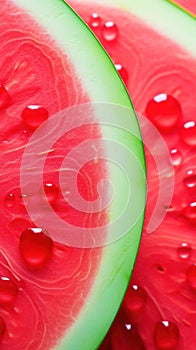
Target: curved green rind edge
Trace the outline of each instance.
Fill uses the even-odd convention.
[[[62,0],[39,0],[39,2],[22,0],[13,0],[11,1],[25,11],[37,21],[55,41],[58,46],[65,52],[73,66],[77,75],[80,79],[92,102],[96,102],[122,106],[128,108],[130,113],[130,127],[134,130],[135,138],[125,131],[120,132],[112,130],[109,135],[115,140],[117,136],[119,142],[129,148],[133,146],[131,150],[137,157],[145,174],[145,167],[144,152],[137,119],[134,113],[129,96],[115,68],[107,54],[89,29],[67,4]],[[55,349],[62,350],[93,350],[98,347],[113,319],[125,292],[133,267],[139,246],[144,216],[143,210],[139,219],[131,231],[115,242],[103,248],[103,252],[99,270],[91,290],[86,299],[84,295],[84,304],[81,311],[71,327],[66,332],[64,337]],[[145,182],[141,177],[141,193],[144,208],[145,206],[146,195]],[[115,174],[111,173],[111,182],[119,186]],[[122,192],[128,190],[121,182]]]
[[[187,11],[179,5],[169,0],[107,0],[107,2],[104,0],[97,0],[94,2],[98,5],[105,6],[113,8],[118,8],[138,17],[145,23],[158,32],[172,40],[189,52],[193,57],[196,57],[196,46],[195,42],[196,34],[196,16]],[[82,0],[84,4],[92,4],[92,0]]]

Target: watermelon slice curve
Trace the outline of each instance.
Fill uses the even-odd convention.
[[[196,53],[195,49],[196,25],[195,18],[182,11],[178,6],[166,1],[108,1],[107,5],[101,0],[95,2],[85,0],[79,3],[75,1],[70,2],[73,7],[88,24],[102,43],[116,65],[129,91],[133,101],[136,111],[149,117],[155,124],[161,136],[167,143],[172,159],[164,159],[173,165],[175,189],[171,204],[165,200],[165,218],[154,232],[148,233],[148,225],[156,203],[159,189],[159,175],[155,164],[157,153],[161,154],[161,150],[152,141],[152,148],[146,149],[148,180],[148,194],[146,219],[141,246],[130,285],[118,316],[104,344],[102,349],[166,350],[194,350],[196,342],[195,333],[196,316],[195,307],[195,193],[196,176],[195,142],[196,138],[195,117],[196,113],[195,104],[196,97],[195,92]],[[175,116],[172,122],[171,113],[167,119],[167,104],[163,105],[158,119],[153,119],[157,115],[147,111],[147,106],[154,97],[163,98],[165,94],[170,95],[177,111],[181,110],[179,118]],[[116,37],[111,40],[104,35],[107,25],[116,30]],[[168,178],[168,189],[172,178],[168,171],[164,172]],[[180,4],[188,6],[191,2],[180,1]],[[188,9],[194,13],[194,3]],[[170,122],[167,129],[163,121]]]
[[[0,333],[1,349],[65,349],[74,350],[78,349],[91,350],[98,346],[112,320],[124,293],[134,262],[140,239],[145,201],[145,167],[143,149],[138,124],[128,95],[111,61],[89,30],[67,5],[63,1],[53,0],[42,0],[38,2],[22,0],[2,0],[0,6],[1,38],[0,78],[1,148],[1,212],[0,293]],[[88,141],[100,157],[84,160],[77,177],[77,186],[84,203],[96,201],[98,197],[97,186],[102,179],[110,180],[119,195],[103,210],[87,213],[69,205],[71,200],[69,183],[64,183],[62,195],[59,180],[61,165],[63,164],[63,181],[68,172],[73,173],[74,168],[69,168],[72,155],[79,154],[79,146]],[[120,174],[119,167],[112,163],[114,152],[110,144],[115,145],[126,166],[127,153],[133,161],[133,172],[135,181],[132,185],[140,212],[135,224],[130,232],[119,232],[119,236],[114,238],[114,242],[107,242],[110,224],[117,219],[125,204],[130,190],[129,178]],[[91,241],[88,235],[84,246],[76,240],[70,245],[62,238],[55,242],[55,233],[50,228],[54,223],[50,219],[54,212],[69,225],[68,237],[74,233],[98,227],[104,238],[101,245]],[[56,124],[61,118],[65,121],[66,115],[68,126],[76,119],[65,135],[60,135],[49,150],[47,141],[52,139]],[[105,118],[115,117],[113,121],[104,125]],[[109,195],[109,185],[104,188],[106,200]],[[40,161],[44,163],[44,171],[40,173]],[[47,213],[47,223],[42,220]],[[34,225],[41,220],[43,225]],[[39,189],[37,180],[41,181]],[[46,207],[46,199],[50,205]],[[105,117],[103,111],[108,111]],[[124,116],[125,123],[121,124]]]

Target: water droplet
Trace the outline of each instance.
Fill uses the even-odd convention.
[[[52,239],[47,236],[43,231],[42,229],[38,228],[29,228],[22,232],[22,233],[20,237],[20,251],[23,258],[26,264],[31,268],[38,269],[43,267],[50,257],[52,252],[53,247],[53,243]]]
[[[1,341],[6,330],[6,325],[4,320],[0,315],[0,341]]]
[[[117,318],[117,323],[116,320],[115,320],[110,332],[110,337],[112,345],[112,349],[115,350],[123,349],[124,350],[128,350],[132,349],[137,350],[144,350],[146,349],[143,341],[138,332],[136,327],[133,325],[128,323],[124,323],[121,319]]]
[[[128,81],[128,73],[125,67],[120,64],[115,64],[115,66],[119,74],[124,82],[125,83],[129,82]]]
[[[181,152],[174,148],[175,149],[171,149],[170,151],[171,157],[171,161],[173,166],[179,166],[182,162],[182,156]]]
[[[45,183],[44,186],[44,190],[47,198],[49,202],[49,203],[54,204],[56,201],[58,197],[59,193],[59,189],[54,184],[50,183]]]
[[[196,174],[192,171],[194,170],[190,170],[187,172],[187,176],[183,179],[183,184],[184,182],[185,187],[191,190],[196,190]]]
[[[190,222],[194,224],[195,222],[196,224],[196,201],[195,201],[191,203],[190,203],[183,209],[183,213],[186,219],[190,221]]]
[[[90,27],[96,29],[94,28],[98,28],[101,24],[101,17],[96,13],[92,13],[90,18],[89,23]]]
[[[112,21],[108,21],[104,23],[101,29],[102,33],[102,37],[107,41],[115,41],[117,39],[118,35],[118,29],[117,25],[113,22]]]
[[[181,107],[178,101],[172,96],[165,93],[160,93],[162,94],[157,95],[151,99],[148,103],[146,107],[146,115],[154,124],[160,131],[170,131],[176,127],[182,115],[182,112]]]
[[[7,209],[12,209],[16,204],[16,198],[14,194],[12,193],[10,193],[6,195],[4,199],[4,204]]]
[[[181,127],[180,134],[182,139],[187,145],[192,146],[196,146],[196,125],[195,121],[188,121]]]
[[[187,270],[186,271],[186,280],[190,287],[194,289],[195,291],[196,289],[196,264],[192,264],[194,265],[189,266]]]
[[[142,310],[143,310],[146,303],[147,298],[147,294],[145,290],[141,287],[136,285],[130,285],[124,298],[122,306],[126,315],[127,320],[132,323],[133,322],[137,322],[142,315]]]
[[[154,341],[156,346],[158,350],[176,350],[179,340],[180,336],[179,331],[177,325],[171,322],[165,321],[161,321],[163,322],[157,322],[155,326],[154,333]]]
[[[9,105],[10,97],[8,92],[4,85],[0,83],[0,109],[7,107]]]
[[[188,243],[184,242],[177,248],[177,250],[178,254],[181,259],[188,259],[192,251],[192,249],[190,245]]]
[[[6,277],[1,276],[0,279],[0,306],[4,306],[3,307],[12,305],[13,304],[18,293],[18,289],[15,283],[10,279]]]
[[[45,108],[38,105],[29,105],[24,109],[22,113],[22,117],[26,125],[30,128],[35,129],[39,127],[44,121],[48,119],[48,112]]]

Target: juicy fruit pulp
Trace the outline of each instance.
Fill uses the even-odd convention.
[[[156,149],[157,145],[152,140],[151,149],[146,149],[148,177],[148,195],[146,221],[139,253],[131,282],[119,313],[100,349],[147,350],[194,350],[196,342],[195,332],[196,316],[195,305],[195,245],[195,199],[195,183],[196,167],[195,149],[196,131],[195,127],[196,117],[195,100],[196,82],[196,61],[193,55],[169,39],[169,34],[165,37],[156,31],[156,26],[151,28],[134,15],[120,9],[121,1],[114,2],[119,8],[107,7],[102,3],[93,4],[89,1],[78,2],[72,1],[72,5],[95,33],[113,60],[115,64],[126,72],[126,79],[122,76],[132,98],[136,111],[146,116],[156,127],[166,142],[171,156],[166,159],[166,164],[172,164],[175,180],[175,189],[171,204],[163,201],[166,216],[154,232],[148,233],[148,224],[156,202],[159,189],[159,175],[153,158],[163,150]],[[118,30],[118,35],[112,40],[103,37],[106,22],[113,23]],[[91,19],[95,15],[100,20],[96,26],[92,26]],[[165,168],[165,174],[161,175],[167,177],[169,187],[172,176]],[[175,30],[175,17],[171,30],[171,37]],[[128,2],[122,2],[122,7],[130,8]],[[176,15],[185,16],[176,9]],[[155,10],[154,15],[160,19]]]
[[[128,150],[132,144],[131,153],[139,156],[140,173],[136,171],[135,175],[142,188],[142,202],[145,203],[145,181],[141,174],[145,174],[142,142],[139,138],[119,130],[115,127],[103,126],[102,112],[93,103],[100,102],[115,106],[115,122],[121,121],[123,108],[127,111],[128,119],[127,125],[134,129],[136,135],[140,135],[137,121],[133,112],[129,97],[115,69],[104,51],[88,29],[66,4],[57,0],[41,0],[37,3],[24,0],[2,0],[0,5],[1,39],[0,72],[0,142],[1,162],[0,183],[1,187],[0,204],[1,225],[0,276],[0,346],[2,350],[34,349],[49,349],[53,348],[90,350],[97,347],[111,321],[125,290],[136,255],[143,221],[142,212],[131,232],[109,246],[103,247],[96,246],[94,240],[92,245],[78,244],[78,239],[72,247],[64,237],[65,231],[58,242],[54,237],[58,228],[53,226],[54,215],[67,224],[70,239],[77,233],[90,229],[93,238],[93,229],[97,227],[105,243],[109,230],[109,224],[115,217],[111,212],[112,204],[98,212],[80,210],[70,204],[72,192],[75,200],[77,194],[75,190],[69,188],[76,166],[72,168],[73,162],[80,161],[72,154],[86,156],[78,147],[90,141],[92,159],[86,159],[77,173],[77,189],[84,203],[91,204],[99,197],[97,186],[103,180],[115,180],[114,184],[120,193],[126,192],[126,186],[106,163],[104,157],[112,158],[112,152],[106,149],[102,140],[105,136]],[[49,147],[47,142],[57,135],[56,126],[63,115],[65,124],[73,126]],[[62,189],[60,180],[61,170],[64,176],[70,175],[68,183],[63,182]],[[104,199],[108,199],[108,187],[104,186]],[[119,212],[114,200],[113,212]],[[39,168],[42,160],[44,164],[43,171]],[[105,311],[105,316],[100,324],[99,320]],[[38,220],[43,222],[40,226],[36,224]],[[84,46],[83,41],[88,47],[88,52]],[[110,88],[115,86],[115,92]],[[94,322],[98,324],[95,330]],[[99,56],[100,62],[95,59]],[[115,293],[115,298],[110,298]]]

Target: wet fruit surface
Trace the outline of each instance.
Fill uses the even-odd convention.
[[[96,12],[103,24],[107,21],[117,24],[118,34],[114,41],[108,42],[104,39],[100,27],[93,30],[110,55],[119,73],[127,86],[137,112],[148,118],[152,122],[167,145],[168,153],[165,159],[163,155],[161,160],[165,165],[162,175],[158,174],[156,165],[157,157],[162,152],[155,140],[151,139],[150,149],[146,147],[148,178],[148,194],[146,219],[141,246],[131,281],[118,315],[100,349],[101,350],[139,349],[152,350],[194,350],[196,342],[195,328],[196,320],[195,299],[195,266],[196,256],[195,233],[196,226],[195,215],[195,191],[196,155],[195,151],[196,133],[195,125],[196,121],[195,95],[196,87],[196,62],[188,54],[168,40],[152,31],[135,18],[128,15],[122,11],[84,3],[80,4],[75,1],[69,1],[89,25],[92,12]],[[167,202],[166,196],[162,193],[165,216],[153,232],[148,232],[148,224],[157,200],[157,196],[159,189],[159,175],[169,180],[163,192],[167,193],[172,177],[174,181],[174,191],[171,202]],[[132,334],[136,334],[132,346]],[[169,171],[168,163],[173,167]]]
[[[49,202],[49,208],[56,210],[63,220],[72,220],[78,225],[85,220],[79,213],[71,208],[65,200],[59,188],[58,177],[58,168],[61,164],[63,158],[71,149],[89,136],[99,138],[100,134],[98,128],[86,127],[81,131],[72,131],[54,145],[55,149],[44,148],[43,153],[30,154],[29,169],[38,169],[38,163],[46,155],[49,159],[44,169],[44,176],[39,188],[35,190],[34,176],[31,176],[30,190],[29,197],[21,187],[20,172],[24,150],[31,137],[50,116],[70,106],[88,102],[89,99],[65,53],[55,46],[54,41],[35,21],[20,9],[14,7],[13,2],[5,0],[0,4],[1,39],[0,72],[0,150],[1,160],[0,183],[0,214],[1,222],[0,233],[1,237],[0,262],[0,346],[3,350],[33,349],[46,350],[56,345],[58,339],[64,334],[64,330],[72,325],[88,293],[102,252],[98,249],[94,252],[90,249],[74,249],[54,241],[42,227],[37,227],[32,221],[30,215],[27,211],[26,205],[36,199],[36,214],[41,216],[39,209],[46,210],[45,201]],[[102,177],[102,171],[97,163],[97,174]],[[98,179],[96,174],[93,181],[97,183]],[[102,218],[95,221],[102,222]],[[91,189],[95,192],[92,184]]]

